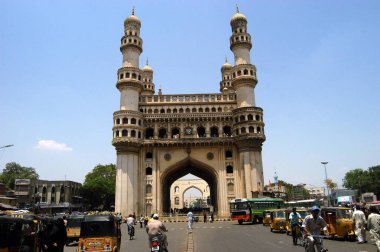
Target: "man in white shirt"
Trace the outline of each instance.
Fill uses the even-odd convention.
[[[359,243],[363,243],[367,242],[366,239],[366,232],[365,228],[366,224],[366,218],[364,213],[361,209],[361,206],[357,205],[353,213],[352,218],[355,225],[355,235],[357,236],[358,242]]]
[[[380,214],[379,214],[377,209],[373,206],[372,205],[369,209],[370,213],[368,217],[367,226],[368,230],[369,230],[372,237],[374,241],[378,251],[380,251]]]
[[[189,211],[187,215],[188,221],[188,229],[190,233],[192,230],[193,218],[193,214],[190,210],[190,213]]]

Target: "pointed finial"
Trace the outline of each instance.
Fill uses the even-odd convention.
[[[149,65],[148,61],[148,57],[146,60],[146,65]]]
[[[134,15],[134,5],[132,8],[132,15]]]
[[[236,13],[239,13],[239,8],[237,3],[236,6]]]
[[[228,63],[228,60],[226,55],[225,58],[225,63]]]

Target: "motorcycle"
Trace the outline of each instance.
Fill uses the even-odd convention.
[[[153,236],[150,243],[150,251],[153,252],[166,252],[168,251],[165,245],[162,241],[160,236]]]

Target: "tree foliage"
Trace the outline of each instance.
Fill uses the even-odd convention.
[[[82,194],[84,198],[84,202],[88,205],[91,210],[95,209],[110,210],[112,205],[114,205],[115,194],[116,172],[116,167],[114,164],[102,165],[98,164],[93,170],[86,175],[84,183],[82,189]]]
[[[348,171],[345,175],[343,182],[343,186],[349,189],[354,189],[358,190],[359,195],[366,192],[374,192],[380,198],[380,165],[370,167],[366,170],[359,168],[352,170]]]
[[[325,180],[326,187],[327,186],[330,190],[330,194],[331,192],[331,191],[337,188],[337,183],[333,182],[333,180],[329,178]]]
[[[10,190],[14,190],[15,188],[15,179],[37,179],[40,177],[39,176],[35,169],[30,167],[24,167],[14,162],[10,162],[12,163],[7,163],[3,171],[0,175],[0,182],[4,183],[7,189]]]

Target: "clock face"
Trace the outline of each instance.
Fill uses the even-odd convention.
[[[191,135],[192,133],[192,129],[190,128],[186,128],[185,131],[186,136],[187,135]]]

